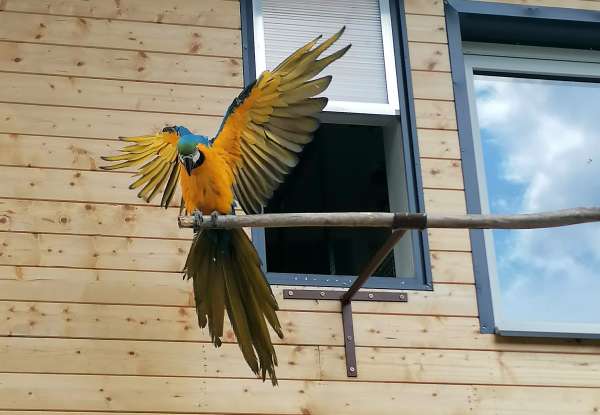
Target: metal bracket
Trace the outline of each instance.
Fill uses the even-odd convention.
[[[301,289],[285,289],[283,292],[284,299],[313,300],[334,300],[341,301],[342,298],[346,291],[336,290]],[[407,302],[408,298],[407,293],[401,292],[396,292],[366,291],[359,291],[353,296],[352,301],[364,301],[387,302]]]
[[[347,377],[357,377],[358,374],[355,347],[355,340],[353,327],[352,308],[352,300],[363,301],[375,301],[408,302],[408,297],[406,293],[383,292],[371,291],[359,292],[359,290],[392,250],[396,244],[402,237],[406,233],[406,229],[395,229],[385,242],[374,255],[347,291],[331,290],[299,289],[288,289],[284,290],[283,295],[285,299],[322,300],[336,300],[341,302],[343,331],[347,373]]]
[[[346,363],[347,377],[357,377],[358,373],[357,370],[357,366],[354,331],[353,328],[352,305],[351,301],[346,303],[342,303],[342,323],[343,327],[344,343]]]
[[[348,377],[357,377],[357,365],[355,347],[355,341],[353,325],[352,306],[352,301],[394,302],[408,302],[408,296],[406,292],[359,291],[354,294],[351,301],[343,302],[342,298],[348,292],[339,290],[297,289],[286,289],[282,291],[284,299],[309,300],[330,300],[341,301],[342,321],[347,374]]]
[[[357,366],[355,348],[355,341],[353,325],[352,308],[352,301],[398,302],[408,302],[408,295],[404,292],[358,291],[352,298],[352,300],[341,304],[342,314],[342,321],[347,374],[348,377],[357,377]],[[347,291],[336,290],[300,289],[287,289],[283,290],[283,299],[310,300],[330,300],[341,301]]]
[[[361,287],[379,266],[406,232],[404,229],[395,229],[383,245],[375,254],[347,291],[331,290],[299,289],[287,289],[283,291],[283,298],[288,299],[319,300],[336,300],[341,302],[345,352],[347,373],[347,377],[357,377],[358,374],[355,347],[355,340],[353,327],[352,308],[352,301],[375,301],[408,302],[408,297],[406,293],[383,292],[373,291],[358,292]]]

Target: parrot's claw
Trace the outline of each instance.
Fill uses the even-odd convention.
[[[219,215],[220,214],[216,211],[213,211],[210,216],[211,216],[211,223],[213,227],[215,227],[217,226],[217,222]]]
[[[194,221],[194,233],[196,233],[200,231],[200,229],[199,225],[203,222],[203,218],[202,214],[199,210],[195,210],[192,215],[193,215]]]

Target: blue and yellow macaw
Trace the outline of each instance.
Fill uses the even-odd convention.
[[[148,202],[162,191],[161,206],[168,207],[179,181],[186,213],[231,214],[235,198],[247,214],[259,213],[296,163],[304,145],[310,142],[320,122],[315,117],[327,105],[327,97],[314,98],[325,91],[331,81],[331,76],[314,79],[322,70],[345,54],[351,45],[321,59],[317,59],[343,34],[343,29],[317,46],[320,36],[297,50],[272,71],[265,71],[234,100],[227,111],[219,131],[213,139],[192,133],[183,126],[166,127],[158,134],[121,139],[132,144],[121,149],[122,154],[102,158],[107,161],[117,163],[103,168],[111,170],[140,165],[137,180],[130,185],[131,189],[142,188],[137,195]],[[278,364],[266,321],[282,339],[282,330],[276,314],[278,306],[261,268],[259,257],[247,235],[240,229],[211,229],[196,233],[184,269],[184,278],[192,279],[199,325],[207,326],[214,346],[220,347],[226,310],[244,358],[254,373],[265,379],[267,374],[275,386],[277,382],[274,367]]]

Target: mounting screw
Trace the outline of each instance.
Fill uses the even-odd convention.
[[[355,369],[356,370],[354,366],[350,366],[349,369],[349,371],[353,373],[354,371],[355,373]]]
[[[325,292],[323,291],[321,291],[320,294],[321,297],[324,297],[325,296]]]
[[[347,340],[350,341],[352,341],[352,336],[347,336]]]
[[[288,294],[289,296],[293,296],[294,295],[294,291],[290,290],[289,289]]]
[[[368,296],[369,299],[373,299],[374,298],[374,294],[373,293],[369,293]]]

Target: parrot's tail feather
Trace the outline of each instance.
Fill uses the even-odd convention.
[[[254,373],[261,376],[264,382],[267,375],[275,386],[277,382],[275,370],[277,359],[271,339],[267,322],[282,339],[283,333],[277,315],[278,305],[262,271],[257,253],[248,237],[242,229],[205,229],[195,235],[184,269],[185,277],[193,279],[194,291],[199,324],[202,327],[208,326],[212,341],[217,347],[221,345],[223,333],[224,311],[226,310],[243,356]]]

